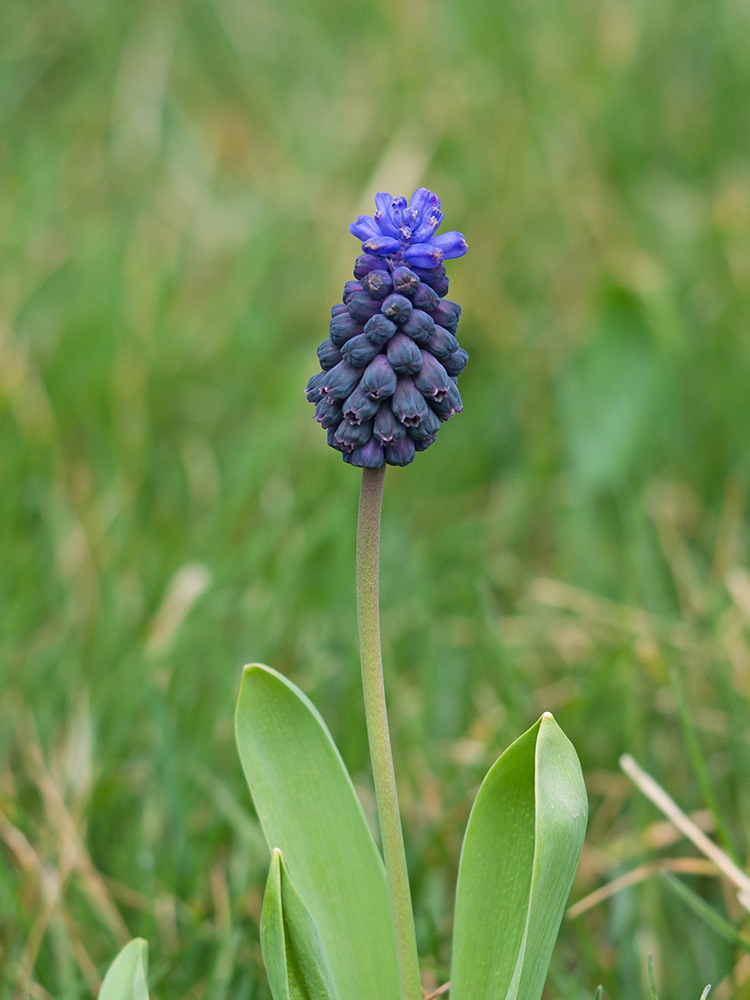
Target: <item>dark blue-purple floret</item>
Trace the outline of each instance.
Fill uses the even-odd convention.
[[[379,411],[379,407],[384,405],[366,395],[360,383],[345,401],[343,407],[342,416],[352,423],[359,424],[376,416]]]
[[[426,344],[426,348],[436,357],[441,360],[445,359],[458,349],[459,345],[455,336],[441,326],[436,325],[435,331],[429,338]]]
[[[365,324],[364,329],[365,333],[373,343],[381,345],[385,344],[398,330],[397,324],[390,320],[381,313],[374,316]]]
[[[421,283],[419,278],[412,270],[405,266],[400,266],[393,269],[392,278],[393,289],[400,294],[409,297],[413,296],[417,291]]]
[[[383,300],[394,290],[394,280],[389,270],[370,270],[361,280],[361,284],[367,295],[374,299]]]
[[[403,438],[406,434],[406,427],[394,416],[389,400],[384,400],[379,406],[374,421],[373,434],[382,445],[386,445]]]
[[[400,375],[414,375],[420,370],[422,363],[421,354],[419,348],[413,339],[405,333],[400,332],[390,339],[387,345],[387,358],[395,372]]]
[[[364,392],[373,400],[385,399],[393,395],[397,384],[397,376],[385,355],[379,354],[366,368],[361,379],[361,386]]]
[[[339,348],[328,338],[318,346],[317,353],[322,370],[328,370],[332,368],[342,360],[342,354]]]
[[[385,451],[385,457],[388,464],[399,466],[404,466],[409,464],[413,461],[415,454],[415,442],[409,437],[406,436],[393,443],[386,446]]]
[[[390,295],[382,302],[381,309],[382,314],[394,322],[398,324],[405,322],[409,317],[413,308],[412,302],[405,296],[395,292]]]
[[[340,347],[349,339],[363,332],[364,328],[363,325],[354,320],[347,311],[342,314],[338,314],[331,319],[329,326],[329,337],[333,344]]]
[[[360,294],[355,295],[350,298],[347,304],[348,311],[351,318],[360,323],[364,324],[373,316],[381,312],[382,302],[379,300],[371,298],[361,289]]]
[[[432,313],[441,300],[439,296],[430,285],[420,282],[420,284],[413,294],[412,299],[413,306],[417,309]]]
[[[380,346],[372,342],[364,332],[346,342],[341,349],[341,353],[344,359],[356,368],[362,368],[369,364],[380,351]]]
[[[413,379],[409,376],[401,376],[398,380],[391,404],[394,415],[408,428],[417,426],[427,414],[427,405],[424,397],[415,386]]]
[[[421,344],[426,343],[435,331],[435,323],[430,314],[419,309],[413,309],[407,321],[400,325],[400,329],[411,337],[416,343]]]

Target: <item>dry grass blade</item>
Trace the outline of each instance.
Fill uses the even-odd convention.
[[[450,980],[436,990],[429,994],[424,997],[424,1000],[433,1000],[449,991],[450,987]]]
[[[694,858],[677,858],[653,862],[641,865],[618,877],[590,893],[569,908],[566,915],[570,919],[575,919],[595,906],[619,892],[640,883],[662,871],[668,871],[698,875],[717,875],[720,871],[712,861]]]
[[[42,797],[51,828],[58,833],[61,859],[66,860],[59,866],[66,876],[59,881],[65,882],[74,869],[80,876],[82,887],[93,905],[97,910],[121,947],[130,940],[130,933],[115,903],[103,877],[95,867],[81,839],[76,825],[67,808],[63,797],[46,767],[32,720],[29,721],[25,737],[20,743],[28,773],[37,786]]]
[[[642,792],[648,798],[695,844],[738,889],[738,900],[744,908],[750,911],[750,877],[731,860],[728,855],[706,836],[652,777],[640,767],[630,755],[626,754],[620,757],[620,766]]]

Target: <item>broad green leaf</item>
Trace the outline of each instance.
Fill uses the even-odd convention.
[[[580,855],[586,826],[587,800],[579,763],[571,743],[548,712],[502,754],[487,774],[472,809],[462,851],[457,889],[450,1000],[537,1000],[541,995],[551,954]]]
[[[112,963],[106,975],[97,1000],[149,1000],[146,975],[148,966],[148,944],[144,939],[136,938],[131,941],[121,950]]]
[[[335,1000],[334,989],[316,926],[312,917],[293,887],[280,851],[275,849],[272,856],[261,916],[260,936],[264,960],[274,1000]]]
[[[265,666],[251,665],[245,669],[237,707],[236,730],[240,758],[268,845],[281,850],[291,878],[318,931],[336,993],[340,1000],[382,1000],[399,996],[395,949],[384,867],[352,783],[323,720],[304,694],[277,672]]]

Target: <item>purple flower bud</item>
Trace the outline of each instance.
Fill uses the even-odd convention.
[[[458,388],[454,379],[450,379],[447,397],[456,413],[461,413],[463,410],[462,400]]]
[[[401,266],[394,269],[392,277],[394,290],[398,293],[407,297],[411,297],[417,289],[421,281],[416,274],[405,266]]]
[[[434,399],[441,400],[447,395],[450,381],[445,368],[429,351],[421,350],[422,365],[419,372],[414,378],[414,383],[418,389],[430,402]]]
[[[453,259],[462,256],[467,252],[468,248],[466,241],[461,233],[453,231],[442,235],[434,236],[430,239],[430,245],[439,249],[442,253],[444,259]]]
[[[398,239],[382,236],[377,236],[369,239],[362,244],[362,248],[366,253],[371,254],[387,255],[398,252],[400,248],[400,243]]]
[[[459,346],[455,336],[437,324],[435,331],[430,337],[426,344],[426,349],[440,360],[447,359]]]
[[[373,423],[371,419],[360,424],[354,424],[346,420],[342,420],[338,427],[335,435],[335,439],[341,446],[345,450],[350,451],[365,444],[372,436]]]
[[[385,405],[371,399],[365,393],[359,384],[352,393],[346,400],[343,407],[343,416],[351,423],[360,424],[373,418],[379,410],[379,406]]]
[[[443,366],[450,377],[457,377],[465,368],[468,361],[468,353],[463,349],[459,347],[457,351],[453,352],[448,358],[443,361]]]
[[[385,458],[387,463],[394,466],[404,466],[410,464],[413,460],[415,456],[415,445],[411,438],[405,436],[399,440],[386,446],[385,451]]]
[[[381,301],[369,297],[361,290],[360,294],[353,296],[349,300],[347,306],[350,316],[358,322],[364,324],[373,316],[381,311]]]
[[[389,340],[387,347],[387,357],[393,368],[400,375],[412,375],[417,373],[423,364],[420,351],[413,339],[404,333],[398,333]]]
[[[364,392],[373,400],[381,400],[392,396],[397,386],[397,376],[385,355],[380,354],[367,366],[361,379],[361,386]]]
[[[324,392],[328,377],[328,371],[322,371],[310,377],[305,390],[305,394],[308,402],[317,404],[324,397]]]
[[[389,401],[387,400],[380,403],[374,420],[373,435],[383,446],[387,445],[404,437],[406,433],[406,429],[404,425],[398,421],[393,412]]]
[[[435,323],[441,325],[451,333],[455,335],[461,311],[461,307],[456,303],[446,299],[443,299],[438,301],[432,313]]]
[[[386,214],[395,225],[399,231],[407,224],[407,220],[405,212],[407,205],[406,199],[402,196],[397,196],[392,200]]]
[[[316,405],[315,414],[315,418],[325,429],[334,428],[338,426],[342,420],[342,407],[340,402],[328,396],[324,396]]]
[[[330,339],[326,339],[317,347],[317,353],[322,369],[329,370],[342,360],[342,355],[339,349]]]
[[[420,268],[430,268],[435,267],[442,263],[443,257],[441,250],[430,243],[419,243],[411,246],[404,251],[404,256],[409,265]]]
[[[329,330],[329,335],[330,339],[336,346],[340,347],[349,339],[362,333],[364,328],[362,324],[358,323],[349,315],[348,312],[333,317],[330,323]]]
[[[364,290],[372,299],[382,300],[393,291],[394,284],[394,280],[389,272],[385,270],[371,270],[362,278],[361,283]]]
[[[350,464],[357,467],[378,468],[383,465],[384,457],[383,449],[373,437],[367,443],[362,446],[357,448],[351,453]]]
[[[331,309],[331,314],[332,318],[345,313],[348,315],[348,311],[345,303],[341,302],[334,305]]]
[[[381,349],[380,345],[374,344],[364,332],[346,342],[341,349],[341,353],[344,359],[356,368],[362,368],[369,364],[375,356],[379,353]]]
[[[421,441],[414,441],[415,451],[420,452],[426,451],[435,441],[437,435],[433,434],[425,440]]]
[[[409,203],[409,208],[415,222],[425,214],[440,210],[440,198],[435,194],[425,187],[416,189]]]
[[[431,335],[435,332],[435,324],[430,314],[419,309],[414,309],[406,322],[401,324],[400,330],[409,336],[415,341],[420,344],[426,343]]]
[[[398,239],[398,226],[391,217],[391,213],[393,200],[390,194],[385,192],[380,192],[375,195],[376,213],[375,211],[374,218],[378,225],[382,234],[388,236]]]
[[[343,360],[327,373],[326,393],[333,398],[343,400],[349,396],[361,378],[361,370],[352,366],[347,361]]]
[[[370,216],[361,215],[349,226],[349,230],[354,236],[363,241],[379,236],[381,231],[375,219]]]
[[[345,304],[355,295],[360,295],[363,293],[363,289],[359,281],[355,280],[350,280],[345,283],[342,299]]]
[[[384,261],[377,257],[368,254],[364,254],[359,256],[355,262],[354,271],[355,278],[360,280],[368,273],[373,270],[383,269],[384,265]]]
[[[391,403],[394,415],[407,427],[417,426],[427,414],[427,406],[424,398],[415,385],[413,379],[409,376],[401,376],[398,381]]]
[[[382,313],[389,319],[397,323],[405,322],[411,313],[413,307],[411,302],[404,296],[394,292],[383,301],[381,308]]]
[[[420,283],[412,298],[414,307],[422,310],[426,312],[432,313],[434,309],[440,302],[440,298],[431,286],[426,283]]]
[[[440,421],[436,414],[428,407],[426,415],[418,426],[410,426],[408,429],[409,436],[416,441],[420,440],[424,440],[436,434],[440,427]]]
[[[432,283],[432,286],[435,291],[441,298],[445,296],[449,289],[449,280],[447,276],[443,276]]]
[[[364,331],[372,342],[381,346],[387,342],[396,332],[397,328],[396,324],[381,314],[371,317],[364,326]]]
[[[443,220],[443,213],[439,211],[435,212],[427,216],[424,220],[413,232],[413,239],[415,243],[419,243],[432,242],[433,234]]]

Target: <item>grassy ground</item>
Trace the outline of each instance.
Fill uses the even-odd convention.
[[[544,709],[552,709],[580,752],[593,814],[574,900],[647,860],[695,856],[618,771],[618,755],[629,751],[689,810],[706,810],[668,676],[678,670],[730,848],[745,862],[750,811],[750,585],[746,523],[750,411],[750,12],[742,0],[601,0],[347,4],[337,0],[110,0],[6,0],[0,7],[0,566],[2,697],[0,708],[0,956],[5,995],[31,977],[30,996],[71,1000],[92,994],[119,941],[137,933],[149,938],[157,1000],[268,998],[256,940],[267,856],[241,776],[232,736],[233,701],[242,662],[262,660],[285,672],[309,693],[328,721],[367,805],[371,803],[356,654],[352,563],[358,475],[327,448],[301,392],[358,247],[345,226],[379,188],[409,194],[421,182],[441,193],[449,226],[465,232],[471,251],[450,270],[471,363],[461,382],[466,412],[442,430],[439,445],[387,478],[383,550],[384,643],[421,949],[429,982],[443,982],[449,957],[451,899],[463,825],[483,769]],[[645,956],[653,951],[662,996],[690,1000],[710,981],[719,1000],[750,995],[748,963],[653,878],[565,923],[548,986],[550,1000],[588,997],[600,981],[616,1000],[645,996]],[[685,876],[686,883],[735,921],[741,913],[719,879]]]

